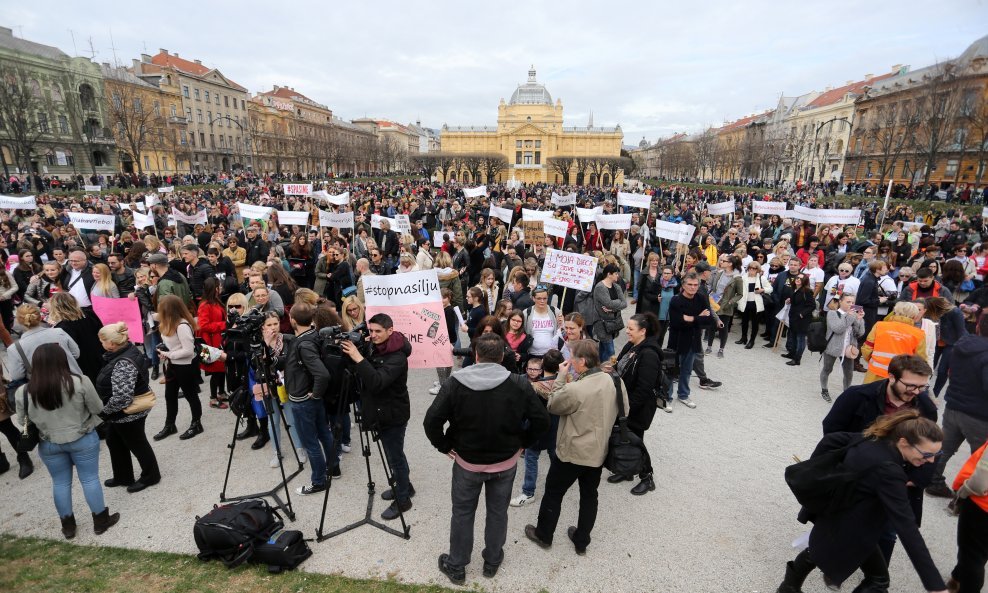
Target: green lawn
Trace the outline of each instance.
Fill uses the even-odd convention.
[[[119,548],[79,546],[59,541],[19,537],[3,534],[0,538],[0,557],[3,567],[0,571],[0,591],[7,593],[102,593],[106,592],[121,593],[302,593],[306,592],[335,593],[442,593],[453,591],[440,586],[410,585],[392,581],[360,580],[338,576],[291,571],[278,575],[269,575],[263,567],[248,564],[229,571],[219,562],[204,563],[191,556],[167,553],[156,553]],[[436,576],[444,579],[437,569]]]

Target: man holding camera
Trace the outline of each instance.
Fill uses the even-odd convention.
[[[382,493],[382,499],[394,501],[381,515],[384,520],[394,520],[404,512],[412,508],[411,497],[415,493],[409,482],[409,468],[403,449],[405,434],[410,414],[410,401],[407,387],[408,357],[411,353],[411,345],[402,333],[395,331],[392,318],[385,314],[377,314],[368,319],[367,326],[372,347],[370,359],[365,359],[357,347],[349,341],[342,342],[342,350],[353,360],[357,372],[362,382],[362,415],[366,427],[377,431],[393,475],[394,487]]]

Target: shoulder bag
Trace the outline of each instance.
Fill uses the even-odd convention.
[[[11,411],[16,410],[15,395],[17,388],[27,383],[30,377],[31,369],[31,364],[18,340],[14,342],[14,346],[18,354],[22,361],[24,369],[24,377],[9,382],[6,386],[6,393],[8,401],[8,405]]]
[[[25,420],[21,435],[17,445],[17,449],[18,453],[27,453],[35,449],[40,441],[40,432],[36,425],[30,421],[28,413],[28,395],[26,387],[21,390],[22,396],[24,415]]]
[[[614,380],[619,414],[608,442],[608,450],[603,466],[615,474],[623,476],[632,476],[640,472],[643,465],[643,458],[642,441],[638,436],[628,430],[626,412],[624,408],[622,382],[620,377],[614,376]]]

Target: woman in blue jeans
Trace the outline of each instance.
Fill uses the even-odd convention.
[[[27,421],[38,427],[41,437],[39,453],[52,478],[54,503],[60,518],[63,536],[69,540],[77,534],[72,502],[72,481],[73,467],[77,470],[86,500],[93,517],[94,531],[98,536],[119,521],[119,513],[110,514],[105,504],[99,476],[99,461],[100,443],[94,427],[101,422],[97,415],[104,407],[92,382],[87,377],[71,374],[65,353],[57,343],[40,345],[33,353],[29,382],[16,391],[16,408],[18,419],[23,427]]]

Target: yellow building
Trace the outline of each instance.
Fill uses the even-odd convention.
[[[443,127],[441,131],[441,151],[455,160],[459,157],[497,154],[504,157],[507,165],[493,176],[498,183],[513,180],[526,183],[538,182],[601,185],[618,183],[623,176],[621,169],[607,163],[609,159],[619,160],[623,141],[623,133],[620,127],[594,127],[591,120],[587,127],[563,127],[563,104],[558,98],[554,103],[548,90],[536,80],[535,67],[528,71],[528,82],[518,86],[507,103],[501,98],[496,127],[487,126]],[[455,163],[446,176],[451,180],[479,183],[485,181],[484,175],[477,175],[477,168],[461,162]]]

